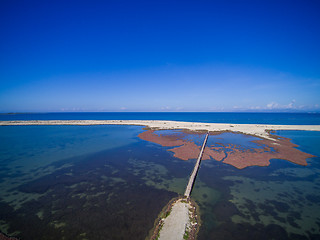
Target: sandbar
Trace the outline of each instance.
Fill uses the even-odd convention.
[[[320,125],[275,125],[253,124],[239,124],[217,123],[186,122],[174,121],[146,120],[29,120],[25,121],[0,121],[0,126],[13,125],[132,125],[145,126],[154,129],[187,129],[193,131],[200,131],[221,132],[225,131],[236,132],[255,136],[260,137],[266,139],[273,140],[275,139],[270,136],[269,131],[276,130],[297,130],[316,131],[320,131]]]

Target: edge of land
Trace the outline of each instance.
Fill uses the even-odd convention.
[[[178,239],[195,240],[199,231],[201,225],[201,221],[200,217],[199,208],[195,201],[194,201],[189,198],[181,197],[177,197],[170,200],[168,204],[163,208],[155,222],[153,229],[150,230],[149,236],[146,237],[146,240],[158,240],[165,239],[168,235]],[[187,209],[188,213],[188,217],[182,220],[180,214],[185,210],[176,205],[183,204]],[[178,223],[183,226],[184,231],[179,233],[181,234],[174,235],[172,231],[176,232],[176,228],[175,224]],[[176,208],[174,212],[172,208]]]
[[[130,125],[145,126],[154,129],[187,129],[193,131],[199,131],[220,132],[224,131],[237,132],[245,134],[252,135],[266,139],[276,140],[270,136],[270,131],[277,130],[293,130],[316,131],[320,131],[320,125],[278,125],[256,124],[240,124],[218,123],[185,122],[177,121],[146,120],[26,120],[24,121],[0,121],[0,126],[19,125]]]

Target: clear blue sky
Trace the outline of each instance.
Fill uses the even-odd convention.
[[[23,1],[1,0],[0,8],[0,112],[31,111],[49,112],[56,111],[297,111],[320,111],[320,1],[280,1],[165,1],[124,1],[118,0],[94,1]]]

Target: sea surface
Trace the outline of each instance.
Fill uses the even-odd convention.
[[[192,112],[92,112],[90,113],[76,112],[74,113],[34,113],[4,114],[0,114],[0,121],[7,120],[168,120],[192,122],[222,123],[255,124],[275,124],[298,125],[320,125],[320,113],[232,113]]]
[[[0,230],[4,233],[24,239],[145,239],[154,225],[155,220],[163,207],[173,198],[183,194],[196,159],[185,161],[173,157],[173,152],[167,151],[170,147],[165,147],[139,139],[137,135],[145,130],[140,126],[0,126]],[[213,159],[202,161],[192,197],[199,205],[202,224],[198,239],[320,239],[320,132],[294,131],[278,131],[274,134],[289,138],[303,151],[317,156],[307,160],[308,166],[300,166],[283,160],[273,159],[268,167],[253,166],[241,170]],[[320,124],[320,114],[271,113],[100,113],[50,113],[46,114],[18,114],[0,115],[0,120],[89,119],[150,119],[213,122],[286,124]],[[246,148],[256,147],[252,141],[257,138],[231,133],[209,136],[208,143],[236,144]],[[200,146],[204,135],[190,135],[186,137]],[[172,132],[167,130],[156,134]]]

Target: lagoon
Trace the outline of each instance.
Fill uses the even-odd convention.
[[[169,148],[137,138],[139,134],[145,131],[142,126],[0,126],[0,151],[0,199],[0,228],[2,232],[25,239],[143,239],[147,237],[160,211],[172,198],[182,195],[196,159],[185,161],[174,157]],[[310,239],[319,237],[320,173],[320,133],[301,131],[276,131],[277,135],[290,138],[302,151],[318,156],[307,160],[308,166],[302,166],[274,158],[268,167],[253,166],[242,169],[211,159],[202,162],[192,195],[200,208],[202,223],[197,239]],[[232,143],[252,148],[252,139],[240,134],[225,133],[221,135],[210,136],[207,142],[214,143],[217,139],[225,144]],[[200,143],[201,136],[187,135],[187,139]],[[178,130],[167,130],[163,133],[172,134]]]

